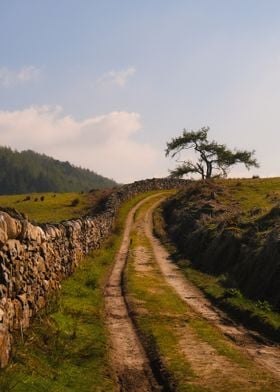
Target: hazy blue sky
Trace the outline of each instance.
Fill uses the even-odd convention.
[[[166,141],[180,133],[183,128],[196,129],[206,125],[211,127],[211,137],[231,147],[255,149],[262,168],[248,173],[244,167],[237,167],[232,174],[273,176],[280,174],[280,161],[278,152],[280,143],[280,1],[266,0],[140,0],[45,0],[0,0],[0,143],[20,150],[28,148],[92,169],[123,182],[149,177],[166,175],[174,163],[163,156]]]

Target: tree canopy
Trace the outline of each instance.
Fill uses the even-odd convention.
[[[257,161],[254,157],[255,151],[238,150],[236,149],[233,151],[227,148],[226,144],[219,144],[215,141],[209,141],[208,138],[209,127],[204,127],[196,131],[188,131],[184,129],[181,136],[171,139],[171,141],[167,143],[167,147],[165,151],[166,156],[176,157],[176,161],[180,163],[175,169],[170,172],[172,177],[183,177],[184,175],[195,174],[199,174],[203,180],[215,177],[227,177],[230,168],[234,165],[240,163],[244,164],[248,170],[252,167],[260,167]],[[193,150],[198,156],[196,161],[190,160],[185,160],[181,158],[182,152],[186,150]]]
[[[113,181],[89,170],[76,167],[67,162],[63,162],[41,154],[36,153],[30,150],[26,151],[18,152],[6,147],[0,147],[0,194],[14,194],[34,192],[56,192],[87,191],[94,188],[101,188],[112,187],[118,185]]]

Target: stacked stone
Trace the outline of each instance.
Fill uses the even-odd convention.
[[[98,248],[102,242],[110,233],[114,224],[116,213],[123,202],[138,194],[148,191],[178,188],[186,186],[186,181],[167,178],[140,181],[118,188],[108,198],[104,212],[100,214],[62,222],[58,224],[33,225],[20,214],[14,211],[0,211],[0,366],[5,367],[9,360],[12,344],[12,331],[25,329],[29,326],[31,318],[45,305],[46,299],[50,292],[60,289],[62,279],[72,274],[84,255],[92,249]]]

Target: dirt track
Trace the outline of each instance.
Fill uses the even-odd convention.
[[[136,205],[129,213],[126,222],[122,241],[120,249],[116,256],[114,265],[105,290],[105,304],[107,319],[107,326],[109,331],[111,344],[111,359],[120,391],[141,391],[145,392],[161,390],[153,376],[148,360],[136,333],[130,318],[123,293],[123,274],[129,250],[130,240],[130,233],[133,223],[134,215],[138,208],[148,200],[155,196],[150,196]]]
[[[226,336],[230,338],[229,344],[236,345],[246,356],[250,356],[258,365],[276,378],[280,379],[280,350],[279,346],[268,345],[254,338],[254,334],[246,329],[235,324],[224,314],[212,306],[202,293],[186,279],[178,268],[172,263],[166,250],[153,235],[152,218],[153,211],[164,198],[158,199],[160,194],[149,197],[137,204],[130,212],[127,218],[123,238],[120,249],[115,259],[115,263],[108,281],[105,292],[105,302],[107,318],[107,325],[110,336],[111,346],[111,359],[120,391],[158,391],[164,389],[155,378],[147,356],[140,341],[130,317],[123,288],[123,277],[130,246],[130,235],[134,222],[135,213],[144,203],[157,197],[152,206],[148,209],[138,225],[138,230],[142,230],[150,242],[153,252],[143,247],[134,250],[135,268],[136,273],[143,274],[148,273],[151,268],[151,260],[156,260],[164,279],[176,292],[194,314],[198,314],[220,330]],[[177,333],[180,337],[180,344],[181,352],[188,357],[195,372],[201,375],[203,386],[210,386],[210,390],[215,390],[215,383],[220,383],[216,376],[217,373],[225,379],[233,379],[240,387],[239,391],[252,390],[252,381],[244,369],[234,365],[223,356],[219,355],[210,345],[198,339],[189,328],[182,330],[178,328]],[[274,391],[280,391],[280,384],[276,381]]]

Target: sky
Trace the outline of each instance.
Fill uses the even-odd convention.
[[[146,178],[166,176],[176,163],[164,155],[166,144],[173,137],[179,136],[183,129],[197,130],[205,126],[210,126],[209,137],[232,148],[254,150],[261,167],[248,172],[244,166],[237,166],[231,171],[231,176],[280,176],[279,144],[280,140],[280,2],[276,0],[102,0],[8,0],[0,0],[0,144],[19,150],[31,149],[92,170],[123,183]]]

